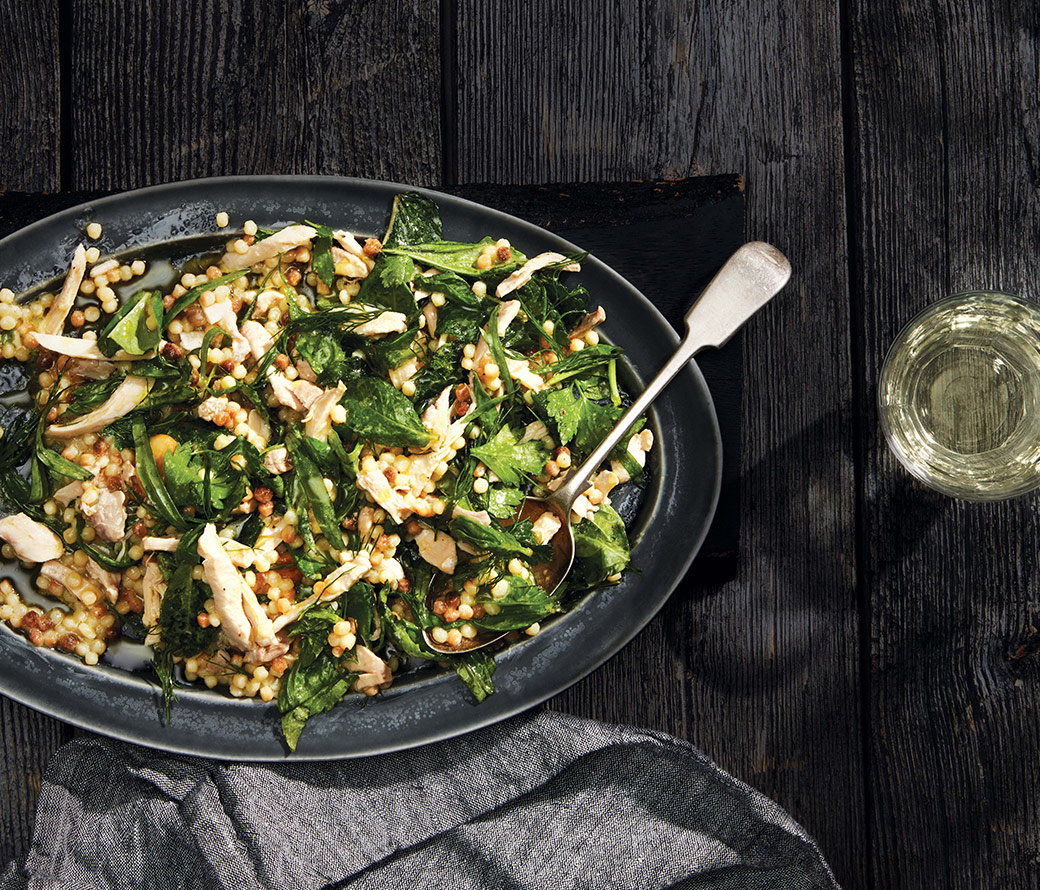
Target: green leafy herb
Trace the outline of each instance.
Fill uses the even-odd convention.
[[[462,276],[479,278],[484,277],[490,273],[501,273],[513,270],[526,261],[526,257],[515,249],[511,251],[511,259],[504,263],[497,263],[489,270],[478,269],[476,263],[484,248],[495,243],[491,237],[487,237],[475,243],[439,241],[387,248],[384,244],[383,253],[406,257],[423,266],[430,267]]]
[[[403,256],[390,256],[385,251],[378,255],[373,268],[363,282],[357,297],[357,302],[365,305],[385,307],[393,311],[401,312],[411,319],[417,317],[418,309],[410,283],[415,275],[415,266],[410,258]]]
[[[333,239],[333,230],[328,226],[307,221],[316,230],[317,234],[313,241],[312,252],[312,267],[320,280],[328,287],[332,288],[335,278],[335,263],[331,254]]]
[[[80,481],[93,478],[94,473],[68,460],[46,447],[41,447],[35,454],[55,477],[66,477]]]
[[[193,566],[189,563],[180,563],[168,580],[161,604],[159,623],[163,645],[171,654],[181,656],[192,656],[208,648],[215,639],[219,630],[215,627],[201,627],[196,619],[199,614],[205,611],[205,601],[209,597],[208,588],[192,579]]]
[[[514,534],[507,530],[493,525],[487,526],[465,516],[458,516],[450,522],[452,534],[456,539],[465,541],[481,552],[488,552],[501,557],[520,556],[531,557],[534,553],[533,548],[520,542]]]
[[[620,408],[610,404],[601,404],[586,396],[579,384],[548,392],[542,400],[545,409],[556,425],[559,442],[564,445],[572,441],[580,453],[588,453],[596,447],[609,432],[622,413]]]
[[[347,412],[347,424],[352,431],[363,439],[389,446],[404,446],[425,447],[433,440],[433,434],[424,427],[411,401],[396,389],[386,380],[375,378],[361,378],[352,382],[342,402]]]
[[[478,602],[493,602],[498,610],[494,615],[487,613],[481,618],[471,619],[471,623],[484,630],[500,632],[528,627],[560,609],[558,602],[555,598],[539,587],[513,575],[508,574],[502,576],[496,584],[504,583],[507,589],[503,595],[493,597],[489,590],[480,590],[477,595]]]
[[[524,494],[520,489],[496,485],[490,487],[486,495],[488,512],[495,518],[504,519],[513,517],[516,513],[516,508],[524,501]]]
[[[530,441],[520,444],[515,435],[509,427],[503,426],[492,441],[471,449],[471,454],[482,462],[505,483],[509,485],[518,485],[521,481],[521,473],[537,474],[542,472],[549,454],[540,441]]]
[[[440,241],[442,233],[441,220],[437,206],[432,199],[417,192],[407,192],[396,195],[393,202],[389,225],[382,242],[384,247],[396,247],[401,245]]]
[[[343,549],[345,545],[343,541],[339,522],[321,472],[308,449],[304,447],[299,435],[288,436],[286,442],[293,464],[294,479],[299,484],[307,504],[313,512],[318,524],[329,543],[338,549]],[[300,528],[306,524],[306,511],[301,516]]]
[[[66,412],[69,416],[85,414],[99,407],[106,402],[115,390],[122,382],[125,376],[121,374],[114,374],[107,378],[82,384],[73,388]]]
[[[610,576],[622,571],[630,561],[630,549],[625,526],[619,515],[609,506],[601,505],[591,519],[585,519],[574,526],[575,555],[577,564],[581,571],[584,583],[591,586],[600,583]]]
[[[469,653],[457,659],[453,659],[452,665],[458,675],[479,703],[492,694],[495,690],[492,678],[495,670],[495,662],[493,656],[485,650]]]
[[[152,452],[144,419],[139,416],[134,418],[132,428],[137,474],[140,479],[153,511],[161,519],[181,530],[187,529],[188,521],[171,497],[158,470]]]
[[[121,307],[98,336],[98,347],[106,356],[111,356],[121,349],[131,355],[139,356],[156,347],[160,340],[163,321],[163,303],[161,291],[141,290]]]
[[[315,330],[302,332],[297,338],[295,348],[300,357],[307,361],[321,385],[326,386],[333,385],[344,376],[344,369],[347,362],[347,357],[342,347],[336,338],[320,331]]]
[[[169,309],[165,314],[162,329],[164,330],[173,319],[194,302],[206,291],[212,290],[223,284],[227,284],[246,274],[246,270],[236,270],[212,280],[208,280],[191,288],[175,300]]]

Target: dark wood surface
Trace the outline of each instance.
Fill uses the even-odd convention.
[[[430,184],[616,180],[741,171],[745,176],[749,236],[773,241],[789,254],[797,271],[787,292],[745,334],[740,551],[736,576],[676,597],[636,641],[601,670],[552,702],[557,709],[666,730],[693,741],[728,770],[779,800],[816,838],[847,887],[1034,888],[1040,884],[1037,546],[1037,497],[986,507],[948,501],[911,483],[882,446],[873,405],[876,375],[887,344],[913,312],[946,292],[967,287],[1000,287],[1037,298],[1040,16],[1035,4],[1003,0],[807,3],[707,0],[477,2],[472,0],[354,3],[331,0],[138,4],[0,0],[9,53],[0,71],[0,188],[28,190],[118,188],[198,175],[257,172],[346,173]],[[67,729],[0,699],[0,861],[24,850],[39,771]]]

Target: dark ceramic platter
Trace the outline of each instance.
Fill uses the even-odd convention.
[[[637,572],[626,573],[621,584],[591,593],[574,610],[547,623],[541,634],[509,647],[497,656],[496,693],[478,706],[455,675],[428,670],[404,677],[377,699],[350,698],[330,712],[310,720],[293,758],[325,759],[385,753],[447,738],[502,720],[546,700],[588,674],[622,648],[660,609],[691,563],[709,527],[720,489],[721,453],[717,421],[709,392],[699,371],[692,363],[658,400],[650,418],[656,437],[653,471],[631,528]],[[130,192],[73,207],[0,240],[0,284],[20,292],[61,273],[90,220],[103,223],[102,255],[215,233],[215,213],[226,210],[236,225],[249,218],[268,228],[303,218],[343,226],[360,233],[382,233],[394,194],[409,187],[390,183],[330,177],[230,177],[170,184]],[[0,693],[60,719],[103,734],[155,748],[235,760],[274,760],[289,756],[280,733],[276,706],[235,699],[201,688],[179,689],[170,724],[163,723],[158,688],[144,676],[108,666],[89,668],[73,657],[35,647],[5,626],[0,629]],[[604,264],[590,257],[570,280],[582,282],[607,312],[606,334],[623,349],[639,377],[645,380],[657,371],[678,341],[673,330],[645,297]],[[446,238],[475,241],[487,234],[507,238],[530,256],[546,250],[573,252],[579,248],[538,227],[508,215],[453,196],[431,192],[441,209]]]

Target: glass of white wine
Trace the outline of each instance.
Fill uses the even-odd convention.
[[[1040,488],[1040,305],[1004,293],[976,291],[958,294],[931,305],[910,321],[897,337],[883,365],[877,392],[881,426],[890,447],[907,470],[927,485],[950,496],[973,500],[1001,500]]]

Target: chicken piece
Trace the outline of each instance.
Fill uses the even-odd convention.
[[[491,518],[489,513],[485,510],[474,511],[463,508],[455,504],[452,514],[453,518],[464,517],[487,527],[491,527]]]
[[[331,418],[332,411],[346,392],[346,387],[341,381],[336,388],[327,389],[314,402],[305,418],[305,435],[325,442],[332,425]]]
[[[308,361],[302,358],[295,361],[295,367],[299,378],[311,383],[317,383],[317,377]]]
[[[234,648],[246,653],[256,649],[275,651],[277,642],[273,625],[259,605],[254,592],[248,587],[226,551],[213,523],[208,523],[198,541],[198,552],[202,560],[204,577],[213,592],[216,611],[221,620],[221,628]]]
[[[152,383],[151,379],[128,375],[113,392],[104,404],[67,425],[52,425],[47,428],[47,433],[51,438],[68,439],[99,431],[120,417],[130,412],[147,397]]]
[[[180,541],[180,537],[168,537],[146,536],[142,539],[142,548],[147,551],[175,552],[178,548]]]
[[[421,417],[422,424],[439,440],[446,436],[450,422],[450,399],[453,387],[448,385],[441,391],[436,400],[428,406]]]
[[[427,528],[423,528],[415,538],[421,557],[428,563],[446,574],[453,574],[458,561],[457,549],[455,540],[445,532]]]
[[[652,447],[654,440],[653,432],[645,429],[633,435],[628,442],[627,451],[640,467],[645,467],[646,455]],[[619,478],[620,484],[630,481],[631,477],[623,463],[616,461],[611,461],[611,469]]]
[[[413,513],[427,517],[435,514],[432,505],[427,501],[415,495],[410,491],[402,492],[395,491],[381,471],[377,469],[359,473],[356,482],[358,487],[372,496],[375,501],[394,519],[395,523],[399,523]]]
[[[241,327],[241,333],[248,342],[253,358],[258,361],[262,360],[274,343],[273,339],[264,326],[258,322],[251,319],[244,322]]]
[[[359,676],[355,683],[357,690],[362,691],[368,688],[381,686],[390,682],[392,678],[388,664],[365,646],[357,645],[355,649],[355,658],[346,664],[347,670],[359,672]]]
[[[232,338],[232,359],[236,362],[241,362],[251,353],[251,344],[238,329],[236,316],[233,308],[229,300],[224,300],[203,309],[203,313],[208,322],[226,332]]]
[[[64,368],[66,374],[92,380],[101,380],[106,379],[116,372],[117,366],[111,362],[91,359],[67,359]]]
[[[84,481],[84,489],[80,499],[80,511],[96,531],[98,539],[105,542],[121,541],[125,536],[125,525],[127,516],[125,508],[125,495],[123,491],[110,491],[104,483],[98,485],[96,480]]]
[[[367,277],[370,270],[364,259],[341,248],[333,245],[331,252],[336,275],[355,279]]]
[[[545,252],[529,260],[500,283],[496,289],[496,296],[501,298],[514,291],[528,282],[536,271],[554,264],[565,262],[567,257],[555,252]],[[580,271],[580,264],[572,262],[563,267],[563,271]]]
[[[57,560],[50,560],[41,564],[39,576],[57,581],[85,605],[90,606],[97,605],[104,598],[104,594],[95,584],[80,573]]]
[[[165,593],[167,584],[156,559],[149,556],[145,561],[145,569],[142,584],[142,595],[144,607],[142,618],[142,622],[147,631],[145,644],[153,646],[160,642],[161,636],[159,627],[162,599]]]
[[[438,319],[438,308],[431,302],[427,302],[423,307],[422,311],[426,321],[426,330],[431,337],[435,336]]]
[[[242,254],[231,252],[226,253],[220,261],[220,268],[226,272],[248,268],[288,250],[309,245],[317,233],[313,227],[306,225],[291,225],[253,244]]]
[[[76,359],[82,359],[96,361],[125,361],[147,357],[150,353],[143,356],[134,356],[121,350],[117,351],[113,356],[106,356],[98,347],[95,341],[36,332],[35,337],[39,346],[45,350]]]
[[[85,273],[86,263],[86,255],[84,246],[81,242],[76,247],[70,267],[60,292],[52,304],[47,314],[40,323],[38,330],[46,334],[58,334],[63,330],[66,319],[73,306]]]
[[[325,587],[319,592],[313,593],[304,600],[293,604],[287,612],[275,619],[273,626],[276,633],[295,621],[314,604],[330,602],[338,598],[372,569],[369,552],[362,550],[353,554],[351,558],[327,576],[324,580]]]
[[[57,490],[52,497],[60,506],[64,507],[83,494],[83,481],[74,481]]]
[[[504,336],[510,324],[517,316],[520,310],[521,306],[520,302],[516,300],[511,300],[501,303],[498,309],[497,328],[498,337]]]
[[[403,333],[407,328],[407,316],[402,313],[391,311],[383,311],[371,319],[353,326],[350,330],[357,335],[372,338],[378,338],[391,333]]]
[[[276,447],[264,454],[263,460],[263,464],[266,469],[273,474],[278,475],[288,472],[292,469],[292,464],[287,451],[286,447]]]
[[[364,256],[363,247],[357,240],[353,234],[344,230],[333,230],[333,237],[341,248],[346,252],[360,258]]]
[[[562,527],[562,523],[559,517],[553,511],[544,511],[533,524],[532,530],[538,543],[541,545],[547,544]]]
[[[413,357],[399,367],[389,371],[389,378],[396,388],[400,389],[403,384],[415,376],[418,372],[420,367],[417,358]]]
[[[88,557],[85,568],[88,576],[99,584],[110,603],[115,603],[118,597],[119,587],[121,579],[121,573],[106,570],[92,558]]]
[[[34,520],[24,513],[18,513],[0,519],[0,537],[12,547],[18,559],[26,562],[41,563],[58,559],[64,554],[65,548],[61,538],[45,525]]]
[[[267,289],[259,293],[256,298],[256,308],[254,312],[254,317],[264,317],[274,305],[286,299],[284,294],[279,291],[271,289]]]
[[[261,414],[255,409],[251,409],[248,411],[246,424],[248,428],[247,440],[255,447],[260,450],[266,447],[271,434],[270,426]]]
[[[224,420],[231,409],[231,402],[227,397],[221,396],[210,396],[201,402],[196,409],[197,416],[201,419],[205,421],[222,425]]]
[[[518,444],[523,444],[529,441],[541,440],[545,438],[549,433],[547,426],[539,419],[528,424]]]
[[[514,359],[507,356],[506,361],[510,377],[532,392],[538,392],[545,389],[545,382],[543,378],[530,370],[529,362],[524,359]]]
[[[201,349],[205,336],[205,332],[201,331],[190,331],[181,333],[180,338],[180,346],[189,352]]]
[[[590,331],[606,320],[606,313],[602,306],[599,306],[591,313],[586,314],[582,320],[569,334],[570,339],[579,339],[583,337]]]
[[[307,411],[324,392],[321,388],[304,380],[297,379],[291,382],[282,374],[276,372],[269,375],[268,379],[272,392],[280,404],[291,409],[302,413]]]

